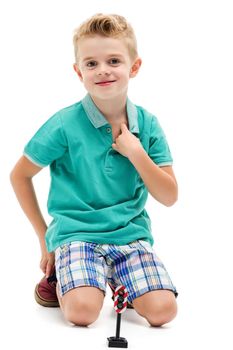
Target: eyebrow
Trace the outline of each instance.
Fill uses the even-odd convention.
[[[111,56],[118,57],[123,57],[123,55],[119,54],[109,54],[108,57],[113,57]],[[88,60],[96,58],[94,57],[87,57],[83,59],[83,63],[84,62]]]

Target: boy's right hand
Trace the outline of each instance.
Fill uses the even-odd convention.
[[[40,267],[44,274],[45,274],[46,278],[50,277],[53,273],[55,268],[55,255],[52,251],[52,253],[50,253],[46,251],[42,251],[42,254],[40,263]]]

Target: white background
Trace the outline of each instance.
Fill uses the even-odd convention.
[[[151,218],[156,251],[165,264],[179,292],[178,303],[180,312],[174,321],[160,329],[151,328],[133,309],[123,313],[121,335],[127,338],[130,348],[137,349],[150,346],[159,349],[233,349],[233,343],[231,334],[233,305],[232,282],[232,200],[233,196],[232,183],[232,143],[233,51],[232,43],[233,21],[232,2],[224,0],[168,1],[97,1],[9,0],[0,2],[0,31],[1,145],[1,197],[1,314],[4,349],[67,349],[72,348],[106,349],[106,338],[115,334],[115,316],[109,292],[99,319],[88,328],[73,327],[64,321],[59,309],[42,308],[34,302],[33,295],[34,286],[42,276],[39,266],[40,252],[36,236],[17,202],[9,181],[9,173],[22,153],[23,147],[42,123],[58,110],[80,100],[86,92],[73,70],[72,65],[74,61],[72,41],[73,29],[88,17],[98,12],[122,14],[133,25],[138,41],[139,54],[143,61],[139,75],[130,82],[128,97],[135,103],[144,107],[157,116],[166,134],[174,159],[174,169],[179,185],[179,201],[168,209],[149,197],[146,207]],[[46,203],[49,184],[49,169],[47,168],[33,178],[41,208],[48,223],[52,219],[47,215]]]

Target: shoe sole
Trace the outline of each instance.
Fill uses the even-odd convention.
[[[45,299],[44,299],[39,295],[38,288],[38,284],[37,284],[34,291],[34,296],[37,303],[42,306],[47,307],[58,307],[60,306],[58,301],[49,301]]]

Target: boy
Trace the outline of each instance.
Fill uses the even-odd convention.
[[[176,298],[177,293],[164,266],[152,249],[153,241],[149,216],[144,208],[149,191],[154,198],[166,206],[172,206],[177,201],[177,184],[172,167],[172,157],[164,134],[156,118],[142,107],[133,104],[127,97],[129,79],[137,75],[142,62],[138,56],[136,40],[132,27],[122,16],[97,14],[84,22],[74,33],[75,60],[74,69],[88,93],[82,100],[57,112],[45,122],[24,148],[24,154],[11,172],[11,181],[18,200],[36,232],[40,243],[42,255],[40,266],[46,277],[44,281],[55,282],[54,273],[54,264],[56,271],[58,300],[65,319],[77,325],[88,326],[97,319],[103,304],[107,282],[113,290],[122,283],[127,289],[129,294],[128,299],[138,314],[142,316],[153,326],[160,326],[170,321],[175,317],[177,310]],[[46,165],[50,165],[51,184],[48,202],[48,210],[53,219],[48,228],[41,214],[31,179]]]

